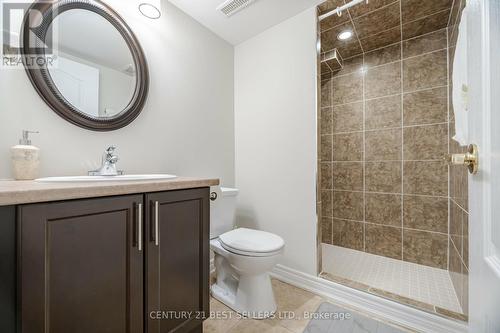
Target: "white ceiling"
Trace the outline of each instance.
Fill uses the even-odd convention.
[[[129,65],[133,64],[133,60],[132,55],[125,41],[119,32],[107,20],[91,11],[78,9],[74,9],[65,12],[57,16],[52,24],[56,31],[54,46],[64,53],[84,59],[94,63],[120,71]]]
[[[189,15],[225,40],[234,45],[236,45],[248,39],[285,20],[294,16],[307,9],[325,1],[326,0],[258,0],[243,10],[228,18],[215,9],[226,0],[171,0],[169,1]]]

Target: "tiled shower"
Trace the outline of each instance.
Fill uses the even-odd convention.
[[[460,0],[371,0],[347,10],[342,16],[333,15],[320,22],[321,54],[319,58],[321,66],[320,88],[321,106],[319,114],[320,148],[318,160],[319,174],[320,240],[323,246],[322,271],[324,277],[431,311],[464,319],[467,312],[467,233],[466,176],[462,169],[449,168],[445,160],[446,155],[464,150],[453,141],[453,110],[449,101],[453,54],[462,4]],[[396,276],[387,268],[408,272],[389,284],[401,287],[385,291],[383,284],[371,283],[371,275]],[[370,272],[353,269],[352,262],[341,265],[342,258],[377,263]],[[341,0],[329,0],[318,7],[319,16],[345,3]],[[412,272],[423,274],[421,280],[430,280],[429,285],[412,282]],[[354,33],[351,39],[339,40],[339,34],[346,31]],[[439,300],[426,295],[441,290]]]

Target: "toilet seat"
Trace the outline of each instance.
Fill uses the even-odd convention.
[[[223,248],[230,252],[237,254],[246,256],[261,257],[272,256],[280,253],[284,245],[284,240],[280,237],[274,234],[267,232],[245,228],[238,228],[223,234],[219,236],[220,242]]]

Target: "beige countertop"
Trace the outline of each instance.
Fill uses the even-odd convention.
[[[199,178],[178,177],[173,179],[136,181],[123,181],[67,183],[44,183],[33,181],[0,180],[0,206],[65,200],[130,194],[155,192],[184,189],[214,186],[219,184],[219,179]]]

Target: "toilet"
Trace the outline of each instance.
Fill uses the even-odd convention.
[[[277,307],[273,292],[269,273],[276,264],[284,249],[284,240],[277,235],[267,232],[245,228],[235,228],[235,216],[237,189],[219,187],[211,197],[211,221],[210,246],[214,254],[214,263],[216,271],[216,281],[211,288],[212,296],[243,316],[256,319],[264,319],[275,313]]]

